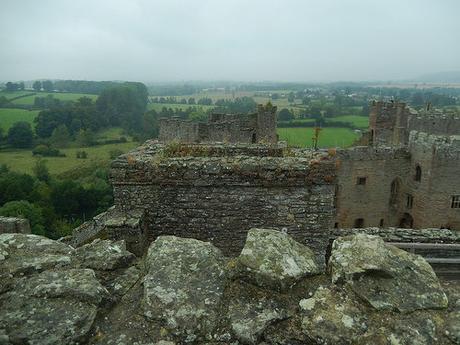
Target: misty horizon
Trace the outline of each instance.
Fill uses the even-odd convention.
[[[395,81],[408,80],[432,73],[460,70],[458,36],[460,25],[455,15],[460,9],[460,3],[454,0],[438,1],[371,1],[358,0],[348,1],[330,0],[322,2],[290,0],[286,1],[179,1],[99,1],[95,3],[86,0],[76,3],[49,0],[40,2],[30,1],[4,1],[0,15],[0,34],[2,45],[0,60],[0,80],[64,79],[93,80],[136,80],[144,82],[234,81],[326,82],[341,81]]]

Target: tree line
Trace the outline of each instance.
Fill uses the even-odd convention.
[[[90,175],[61,179],[51,178],[44,160],[37,160],[34,169],[34,175],[23,174],[11,171],[4,165],[0,167],[0,216],[21,217],[29,220],[32,233],[56,239],[70,234],[72,229],[84,221],[105,210],[113,203],[112,190],[108,182],[108,167],[94,167]],[[80,179],[84,180],[84,185]]]
[[[50,107],[40,112],[34,120],[36,134],[38,143],[42,143],[53,136],[58,136],[64,133],[75,139],[107,127],[121,127],[129,133],[135,134],[144,133],[145,115],[148,94],[145,85],[141,83],[128,82],[103,90],[95,102],[86,96],[71,102],[49,102],[45,104]],[[11,146],[19,148],[28,148],[34,146],[34,133],[29,123],[25,122],[16,122],[9,130],[6,139]],[[53,99],[46,97],[48,101]]]

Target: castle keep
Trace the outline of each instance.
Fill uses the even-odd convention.
[[[211,241],[229,255],[239,254],[248,230],[253,227],[271,227],[285,230],[300,242],[306,243],[319,252],[324,251],[333,233],[338,229],[372,227],[433,228],[447,228],[460,230],[460,184],[457,180],[460,173],[460,120],[457,115],[441,113],[432,109],[417,113],[401,102],[374,102],[371,109],[369,132],[363,137],[368,140],[367,145],[337,150],[291,149],[276,141],[276,108],[269,106],[259,106],[258,113],[240,117],[233,115],[211,115],[208,123],[194,123],[175,119],[161,120],[160,141],[148,141],[138,148],[118,158],[112,163],[111,180],[114,190],[114,207],[74,231],[73,244],[78,245],[99,236],[126,240],[130,249],[141,254],[144,247],[158,236],[168,234]]]

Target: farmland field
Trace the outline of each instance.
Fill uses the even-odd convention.
[[[347,128],[326,127],[322,129],[319,135],[318,146],[322,148],[333,147],[347,147],[352,145],[355,140],[359,138],[359,134],[352,130]],[[277,130],[280,140],[287,141],[288,145],[299,147],[312,147],[312,139],[314,135],[314,128],[278,128]]]
[[[94,165],[94,164],[109,163],[110,159],[110,151],[116,149],[120,150],[125,153],[139,145],[139,142],[128,142],[126,143],[112,144],[89,147],[60,149],[60,151],[66,154],[66,157],[43,157],[42,159],[47,161],[47,165],[51,174],[59,174],[75,168],[88,167]],[[10,167],[11,170],[23,173],[33,174],[33,168],[38,158],[33,156],[31,150],[24,150],[13,149],[9,150],[4,150],[0,151],[0,165],[5,164]],[[76,159],[76,151],[86,151],[88,155],[88,159]]]
[[[336,121],[349,122],[353,124],[356,128],[368,128],[369,120],[369,118],[365,116],[351,115],[347,115],[345,116],[341,116],[330,118],[331,121]]]
[[[74,101],[82,97],[87,97],[92,99],[93,100],[97,100],[95,99],[99,96],[91,94],[71,93],[54,93],[40,92],[33,95],[29,97],[23,97],[12,101],[13,104],[24,105],[33,105],[34,103],[35,97],[48,97],[46,96],[51,95],[56,99],[58,99],[62,101]]]
[[[39,112],[38,110],[33,110],[31,111],[22,109],[0,108],[0,127],[6,132],[15,122],[22,121],[29,122],[33,128],[33,121]]]
[[[147,109],[150,110],[161,111],[163,107],[170,108],[174,110],[177,109],[182,109],[184,110],[191,107],[196,107],[197,109],[201,108],[205,111],[214,108],[214,106],[204,105],[195,105],[181,104],[161,103],[150,103],[147,105]]]
[[[4,90],[0,92],[0,96],[4,96],[5,98],[10,99],[21,96],[35,93],[32,91],[23,90],[13,91],[8,91]]]

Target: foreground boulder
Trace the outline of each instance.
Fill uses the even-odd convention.
[[[262,287],[285,290],[302,278],[311,275],[319,274],[321,271],[315,260],[315,254],[307,247],[297,242],[285,233],[274,230],[253,228],[249,230],[245,245],[238,259],[238,264],[242,270],[242,274],[251,281]]]
[[[350,339],[354,339],[363,334],[367,329],[367,320],[359,304],[342,291],[320,287],[311,298],[301,300],[299,304],[303,314],[302,323],[302,329],[309,339],[319,344],[348,344]]]
[[[30,277],[17,280],[11,290],[4,294],[0,295],[1,310],[0,315],[0,328],[6,332],[10,344],[69,344],[81,342],[86,339],[95,319],[99,305],[108,295],[107,291],[97,280],[93,271],[88,269],[70,269],[65,271],[46,271]]]
[[[218,307],[222,298],[226,281],[224,271],[227,261],[218,249],[209,243],[187,238],[180,238],[172,236],[160,236],[149,248],[146,259],[146,274],[144,278],[144,294],[143,299],[144,313],[147,318],[161,320],[166,328],[174,334],[179,336],[186,342],[191,342],[210,337],[217,323],[218,315]]]
[[[104,271],[127,267],[135,258],[134,254],[126,250],[126,246],[124,241],[119,241],[115,242],[108,240],[103,240],[97,239],[92,242],[76,249],[73,257],[76,266],[81,267],[85,267]]]
[[[375,237],[351,237],[338,239],[333,249],[329,270],[334,275],[305,273],[309,265],[296,260],[297,245],[288,235],[270,230],[255,230],[249,243],[264,265],[242,266],[237,258],[228,261],[212,244],[192,239],[162,236],[152,243],[145,258],[136,259],[126,248],[124,242],[96,241],[76,249],[59,242],[33,235],[13,234],[0,235],[0,344],[139,345],[155,344],[256,345],[299,345],[303,344],[354,345],[450,345],[459,343],[459,308],[460,284],[456,282],[438,282],[424,263],[417,264],[419,258],[388,246]],[[431,309],[438,295],[443,300],[441,285],[447,291],[450,301],[447,309]],[[412,279],[414,287],[410,287],[407,279]],[[268,248],[277,254],[266,253]],[[304,272],[291,275],[286,272]],[[405,272],[408,267],[415,272]],[[431,289],[437,283],[438,289]],[[301,246],[300,251],[308,252]]]
[[[228,306],[228,315],[231,331],[240,342],[244,344],[258,344],[260,337],[269,325],[281,320],[287,319],[291,315],[289,301],[286,297],[271,293],[251,285],[247,284],[239,284],[230,291],[236,298],[231,299]]]
[[[447,298],[440,285],[439,281],[430,265],[421,256],[409,253],[385,243],[380,237],[362,234],[342,237],[335,240],[333,246],[328,268],[331,274],[333,283],[344,283],[350,286],[353,291],[377,310],[393,309],[403,312],[410,312],[415,310],[447,308],[448,302]]]
[[[10,233],[12,234],[0,234],[0,293],[8,289],[16,277],[20,277],[26,275],[35,273],[54,268],[62,268],[70,265],[71,261],[72,247],[37,235]]]

